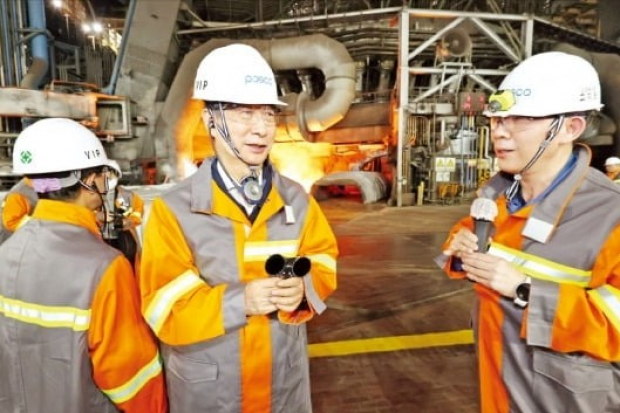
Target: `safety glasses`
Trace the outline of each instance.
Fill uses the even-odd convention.
[[[516,116],[508,116],[506,117],[489,117],[489,124],[491,131],[496,131],[501,125],[507,132],[515,133],[525,131],[539,125],[539,121],[553,118],[551,117],[538,117]]]
[[[227,120],[247,126],[253,125],[259,118],[266,126],[274,126],[277,121],[277,110],[270,106],[262,106],[260,105],[254,106],[236,105],[226,104],[223,109]]]

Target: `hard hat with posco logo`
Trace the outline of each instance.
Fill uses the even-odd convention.
[[[616,157],[608,157],[605,162],[605,166],[618,165],[620,165],[620,158]]]
[[[50,118],[40,120],[24,129],[18,136],[13,147],[13,172],[17,174],[44,174],[57,172],[74,171],[100,166],[107,165],[108,159],[100,140],[88,129],[75,121],[64,118]]]
[[[204,57],[197,70],[194,85],[193,98],[206,101],[235,103],[240,104],[248,104],[287,105],[278,99],[277,86],[274,74],[268,63],[256,49],[248,45],[242,44],[232,44],[214,50]]]
[[[602,107],[601,100],[601,89],[598,74],[592,65],[586,60],[580,57],[566,53],[553,51],[534,55],[524,60],[507,75],[501,84],[497,92],[490,96],[488,106],[484,113],[485,116],[521,116],[542,117],[560,114],[598,110]]]

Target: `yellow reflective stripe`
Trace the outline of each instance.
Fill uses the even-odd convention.
[[[16,319],[25,323],[38,325],[43,327],[52,328],[69,328],[75,331],[84,331],[89,328],[91,311],[72,307],[57,307],[34,304],[7,298],[0,296],[0,313],[2,313],[8,318]]]
[[[139,219],[142,219],[142,215],[141,213],[137,211],[134,211],[129,214],[129,215],[133,217],[135,217]]]
[[[18,223],[15,228],[17,229],[19,228],[29,221],[32,218],[28,215],[25,215]]]
[[[279,254],[286,257],[297,256],[299,249],[299,240],[293,240],[270,241],[256,242],[247,242],[244,247],[244,258],[245,262],[264,261],[270,256],[274,254]]]
[[[162,370],[159,353],[157,353],[152,361],[142,368],[140,371],[124,384],[118,387],[111,389],[102,389],[103,392],[116,404],[122,403],[132,398],[153,378],[160,374]]]
[[[588,296],[590,297],[597,307],[601,309],[614,326],[616,330],[620,331],[620,291],[612,287],[606,285],[601,287],[587,291]]]
[[[502,258],[514,264],[521,272],[534,278],[560,283],[586,287],[590,281],[592,272],[556,263],[552,261],[495,243],[492,243],[488,251],[490,255]]]
[[[170,312],[172,307],[180,297],[197,287],[203,284],[202,279],[191,270],[187,270],[171,282],[158,290],[153,299],[148,306],[145,314],[145,318],[147,322],[151,327],[155,333],[159,332]]]
[[[316,254],[312,255],[305,256],[311,260],[312,266],[319,264],[325,267],[332,272],[336,272],[336,259],[328,254]]]

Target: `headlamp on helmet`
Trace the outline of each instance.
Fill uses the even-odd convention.
[[[488,112],[493,113],[502,111],[506,111],[515,106],[516,100],[512,91],[510,90],[498,90],[489,97],[488,104]]]

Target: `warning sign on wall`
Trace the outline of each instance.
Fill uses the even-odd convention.
[[[438,172],[455,172],[456,168],[456,159],[451,157],[439,157],[435,158],[435,171]]]

